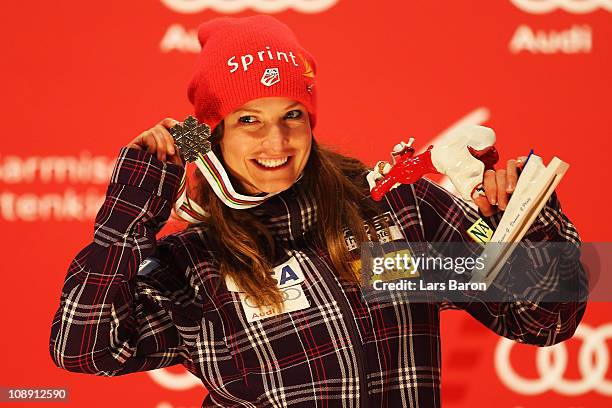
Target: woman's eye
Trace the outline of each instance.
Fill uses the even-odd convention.
[[[244,123],[254,123],[256,119],[254,116],[248,115],[246,116],[241,116],[238,120],[239,122]]]
[[[303,114],[301,110],[291,110],[293,111],[289,111],[286,115],[287,118],[292,119],[300,118],[302,115]]]

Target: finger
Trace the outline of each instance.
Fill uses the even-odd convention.
[[[139,150],[144,150],[142,146],[136,143],[137,138],[136,140],[135,138],[132,142],[127,145],[125,147],[132,148]]]
[[[495,174],[496,174],[495,170],[487,170],[484,174],[483,186],[485,191],[485,194],[488,199],[490,204],[495,205],[497,204],[497,187],[496,178]]]
[[[158,124],[166,128],[172,127],[173,126],[179,123],[180,122],[176,120],[168,117],[160,121]]]
[[[148,146],[147,147],[146,141],[145,139],[148,133],[148,131],[144,131],[146,132],[143,132],[134,139],[132,141],[129,145],[134,146],[142,150],[146,150]]]
[[[162,161],[166,161],[169,155],[169,150],[168,142],[165,136],[165,132],[167,132],[167,130],[161,126],[157,126],[159,127],[156,127],[156,136],[158,136],[161,141],[162,145]],[[159,153],[159,148],[158,151]]]
[[[519,156],[517,159],[516,164],[519,169],[523,167],[527,159],[527,156]]]
[[[506,176],[506,192],[509,193],[513,192],[517,182],[518,177],[517,170],[517,161],[513,159],[507,161]]]
[[[500,210],[505,210],[507,206],[508,202],[508,194],[506,190],[507,189],[506,182],[506,170],[500,169],[496,171],[497,195],[498,206]]]
[[[171,118],[163,118],[165,119],[160,120],[158,124],[158,125],[167,126],[173,126],[178,123],[178,120]]]
[[[480,210],[482,214],[486,217],[488,217],[494,214],[495,214],[496,210],[489,202],[487,197],[482,195],[480,195],[475,198],[474,197],[474,201]]]
[[[170,162],[176,165],[181,165],[179,166],[184,167],[184,164],[181,158],[180,159],[180,155],[176,154],[177,155],[170,155],[169,158]]]
[[[154,134],[155,140],[157,143],[157,156],[158,160],[163,161],[165,161],[167,149],[165,139],[160,129],[156,126],[156,127],[152,128],[152,133]]]
[[[153,135],[150,130],[145,132],[141,135],[140,145],[149,153],[154,154],[157,149],[157,144]]]
[[[174,140],[174,139],[169,132],[165,129],[162,132],[166,142],[167,150],[168,154],[171,156],[175,155],[176,151]]]

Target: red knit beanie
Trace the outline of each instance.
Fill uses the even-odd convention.
[[[196,71],[189,85],[188,92],[189,99],[194,106],[197,119],[214,129],[223,118],[250,100],[265,97],[286,97],[302,103],[309,112],[311,128],[314,128],[316,121],[316,89],[315,85],[316,63],[310,53],[300,46],[293,32],[284,24],[269,15],[258,15],[244,18],[221,17],[210,20],[200,25],[198,31],[198,38],[202,48],[198,61]]]

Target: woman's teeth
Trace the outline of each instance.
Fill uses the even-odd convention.
[[[287,162],[288,158],[288,155],[287,157],[280,159],[255,159],[256,162],[261,165],[265,167],[272,168],[281,166]]]

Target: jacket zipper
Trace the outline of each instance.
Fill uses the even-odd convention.
[[[326,269],[329,268],[324,262],[320,262],[324,264],[320,266],[321,275],[334,297],[341,310],[343,318],[348,327],[349,335],[353,345],[353,349],[357,356],[357,369],[359,377],[360,391],[360,408],[368,408],[368,392],[366,374],[367,363],[360,342],[357,325],[353,318],[353,312],[343,294],[339,293],[336,282],[331,277]],[[320,260],[315,250],[309,249],[314,256],[310,259],[319,264]]]

